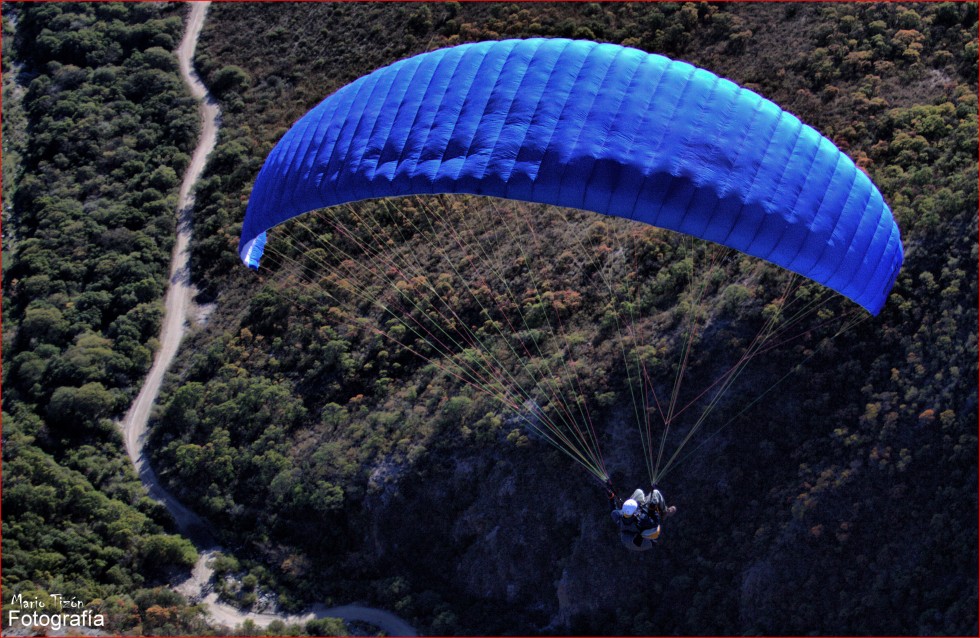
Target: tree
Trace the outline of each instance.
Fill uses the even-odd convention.
[[[190,541],[182,537],[166,534],[155,534],[144,538],[141,542],[140,549],[143,568],[153,573],[163,574],[173,569],[183,570],[192,568],[198,559],[198,553]]]
[[[60,344],[69,331],[69,326],[62,312],[56,308],[43,306],[39,307],[35,306],[27,309],[21,324],[21,333],[23,338],[36,347],[39,343],[47,343]]]
[[[307,621],[304,627],[306,634],[312,636],[345,636],[349,635],[348,629],[342,619],[336,618],[324,618]]]
[[[47,410],[47,416],[51,421],[64,427],[92,427],[101,419],[114,412],[119,402],[119,397],[99,382],[89,382],[80,387],[61,386],[53,392]]]
[[[229,65],[223,67],[213,75],[210,86],[211,91],[217,96],[226,99],[232,93],[241,93],[251,85],[252,79],[250,75],[243,68],[233,65]]]

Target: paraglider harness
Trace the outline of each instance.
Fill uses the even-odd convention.
[[[636,511],[628,521],[619,520],[621,538],[624,544],[631,549],[638,551],[649,549],[660,541],[660,537],[663,533],[663,513],[658,506],[652,503],[644,503],[639,505]],[[617,498],[611,481],[607,481],[605,485],[612,512],[622,509],[623,500]],[[656,538],[644,536],[643,532],[660,527],[661,531]],[[657,490],[655,485],[650,489]],[[630,529],[631,525],[635,530]]]

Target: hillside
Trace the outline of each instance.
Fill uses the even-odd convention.
[[[255,547],[257,559],[284,572],[279,582],[303,598],[356,588],[438,632],[485,633],[524,631],[695,633],[842,633],[969,632],[975,624],[975,398],[976,198],[975,7],[965,6],[451,5],[405,6],[221,7],[204,36],[200,64],[215,84],[227,86],[226,159],[214,166],[210,213],[197,236],[200,280],[228,311],[188,348],[187,366],[175,395],[181,411],[165,410],[161,420],[159,462],[201,507]],[[579,469],[534,440],[516,449],[492,406],[479,394],[409,364],[369,336],[335,326],[298,291],[235,269],[232,247],[249,183],[264,154],[290,123],[334,88],[389,61],[456,42],[529,35],[590,37],[648,48],[707,67],[773,99],[845,147],[885,192],[903,230],[907,262],[886,312],[829,343],[808,344],[816,353],[785,382],[669,476],[668,494],[685,509],[659,556],[632,557],[610,543],[601,495]],[[799,348],[773,353],[734,394],[755,396],[791,367]],[[693,373],[710,375],[709,356],[726,348],[701,340]],[[642,470],[621,457],[624,481],[642,481]],[[921,543],[910,553],[908,534],[889,532],[919,526]],[[207,463],[182,463],[179,456],[203,447]],[[584,327],[597,311],[586,303],[576,318]],[[607,375],[596,375],[594,393],[609,391]],[[612,433],[617,411],[610,405],[602,417]],[[187,423],[188,405],[203,417]],[[596,368],[609,369],[597,352]],[[959,584],[941,574],[961,574]]]
[[[171,5],[11,5],[4,3],[3,416],[3,580],[5,629],[15,595],[52,604],[49,594],[82,601],[90,612],[104,614],[106,631],[204,631],[199,612],[160,585],[197,559],[192,543],[172,533],[166,511],[147,497],[122,449],[114,421],[125,412],[149,366],[157,341],[170,253],[174,242],[178,176],[184,169],[197,132],[195,103],[185,93],[172,51],[183,32],[180,12]]]
[[[394,611],[425,634],[977,634],[977,178],[977,6],[973,4],[382,4],[218,4],[210,8],[196,63],[224,113],[218,144],[197,195],[191,271],[204,301],[217,304],[209,323],[190,334],[169,377],[151,431],[152,463],[171,491],[213,524],[236,554],[223,569],[250,572],[246,606],[271,590],[285,609],[358,600]],[[685,406],[735,364],[796,282],[773,267],[673,235],[566,210],[465,196],[376,201],[313,216],[273,237],[274,258],[257,274],[242,267],[234,250],[252,182],[268,151],[296,119],[337,88],[394,60],[457,43],[529,36],[570,37],[620,43],[697,64],[770,98],[833,140],[878,184],[902,231],[906,262],[881,315],[871,318],[840,297],[828,298],[740,373],[701,423],[692,407],[664,441],[679,454],[660,484],[678,510],[657,550],[635,555],[619,546],[602,489],[587,472],[520,419],[540,395],[508,410],[498,386],[469,383],[457,373],[479,357],[467,340],[478,339],[507,383],[574,383],[571,402],[593,425],[608,469],[622,492],[648,482],[629,398],[634,377],[617,353],[634,348],[654,386],[669,396],[687,340],[693,341],[677,401]],[[138,80],[161,82],[173,69],[164,38],[177,39],[170,8],[55,7],[18,11],[16,56],[35,78],[23,99],[28,129],[14,195],[13,232],[4,233],[4,590],[73,582],[86,597],[122,596],[128,587],[148,587],[133,597],[147,631],[146,608],[180,604],[149,587],[165,579],[158,564],[188,548],[165,531],[165,516],[141,499],[107,419],[122,412],[149,362],[171,226],[159,200],[172,199],[193,126],[120,131],[118,146],[149,151],[149,158],[117,163],[89,141],[71,156],[44,135],[50,101],[91,80],[111,87],[124,68],[133,72],[113,95],[134,100],[133,115],[165,115]],[[80,55],[63,44],[29,55],[24,43],[54,9],[96,26],[132,21],[101,37],[122,37],[120,47],[94,47],[74,68],[56,55]],[[35,485],[64,484],[128,515],[136,531],[104,530],[60,500],[38,509],[39,491],[9,488],[26,477]],[[456,340],[440,349],[430,340],[390,339],[404,313]],[[335,229],[356,227],[363,218],[384,229],[384,252]],[[135,278],[124,295],[103,294],[124,261]],[[115,571],[102,564],[122,543],[130,558]],[[627,313],[644,341],[636,346],[618,327]],[[125,229],[109,231],[93,210],[112,210]],[[76,189],[56,201],[44,191],[59,183]],[[68,524],[67,538],[28,549]],[[392,278],[396,258],[419,271]],[[800,284],[796,297],[821,295],[817,284]],[[175,631],[199,631],[187,610]],[[65,550],[66,543],[83,536],[93,548]],[[562,327],[548,334],[549,305]],[[85,165],[86,150],[111,159]],[[151,136],[165,131],[182,141],[165,143]],[[121,244],[129,258],[104,254]],[[115,196],[123,209],[97,206]],[[453,321],[432,309],[453,307]],[[385,309],[405,298],[418,305]]]

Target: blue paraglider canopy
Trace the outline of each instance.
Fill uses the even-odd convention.
[[[269,155],[256,181],[244,221],[239,250],[245,264],[258,266],[268,229],[303,212],[362,199],[434,193],[470,193],[577,208],[630,219],[709,240],[767,260],[840,292],[876,315],[881,310],[904,259],[899,231],[887,205],[869,178],[827,138],[758,94],[689,64],[618,45],[560,39],[528,39],[467,44],[426,53],[387,66],[346,85],[310,111],[291,128]]]

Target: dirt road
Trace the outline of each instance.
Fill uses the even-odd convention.
[[[160,348],[140,392],[121,424],[127,453],[132,460],[151,497],[163,503],[174,516],[181,531],[197,544],[212,545],[214,540],[205,522],[185,507],[162,487],[142,452],[150,412],[159,392],[165,374],[175,356],[186,328],[193,305],[194,290],[190,280],[188,247],[191,235],[191,215],[194,203],[193,186],[202,174],[208,154],[215,148],[221,111],[208,96],[204,85],[193,71],[191,63],[196,43],[207,11],[207,3],[192,3],[187,30],[177,52],[182,73],[199,105],[201,133],[198,145],[193,154],[179,191],[177,233],[172,256],[168,290],[164,299],[165,308],[160,337]]]
[[[217,105],[207,96],[206,89],[192,69],[191,62],[198,35],[202,26],[208,3],[191,3],[191,13],[186,34],[177,52],[182,73],[199,105],[201,120],[201,136],[184,177],[179,194],[177,234],[172,256],[169,288],[165,297],[165,312],[160,337],[160,348],[142,389],[122,424],[127,451],[140,469],[144,466],[141,449],[151,408],[157,396],[164,374],[172,362],[182,338],[193,302],[194,292],[190,279],[188,246],[191,234],[191,213],[194,205],[193,186],[202,174],[207,157],[216,144],[220,115]]]
[[[205,602],[213,621],[231,628],[249,619],[262,628],[277,619],[291,624],[319,618],[331,617],[372,624],[392,636],[415,636],[416,632],[408,623],[386,611],[355,605],[330,608],[316,604],[306,614],[292,615],[245,612],[217,601],[217,594],[208,590],[213,571],[209,564],[216,552],[221,551],[207,522],[183,505],[161,485],[143,452],[149,417],[166,372],[173,361],[194,309],[194,289],[190,281],[188,248],[191,235],[191,216],[194,204],[193,187],[202,174],[208,154],[215,148],[220,120],[220,110],[193,69],[193,55],[210,2],[190,2],[190,12],[185,35],[177,51],[181,72],[193,95],[198,100],[201,119],[201,135],[183,180],[179,194],[177,234],[170,271],[170,285],[165,298],[165,311],[160,337],[160,348],[141,390],[128,413],[120,424],[127,451],[151,497],[162,503],[172,514],[181,533],[194,542],[201,554],[189,579],[173,588],[190,599]]]

